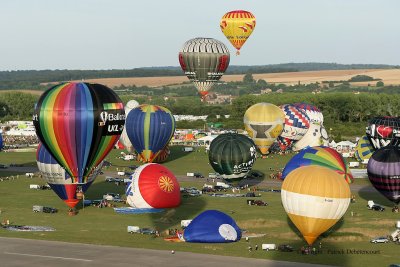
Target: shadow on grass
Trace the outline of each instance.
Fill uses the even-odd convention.
[[[367,202],[368,200],[372,200],[375,202],[374,203],[382,205],[389,207],[393,207],[394,205],[393,203],[386,198],[373,187],[371,186],[364,186],[366,187],[362,187],[358,192],[359,197],[365,200],[365,206],[367,206]]]
[[[181,201],[181,205],[177,208],[170,209],[166,209],[166,211],[161,213],[156,213],[150,214],[153,224],[156,229],[161,232],[165,232],[169,229],[176,229],[174,228],[181,229],[180,224],[181,220],[188,220],[192,219],[198,215],[202,211],[203,211],[206,204],[204,197],[200,196],[196,197],[192,197],[182,197]]]
[[[332,266],[349,266],[349,259],[347,255],[347,249],[352,249],[349,247],[341,247],[334,243],[325,241],[326,236],[334,235],[343,225],[343,220],[338,221],[334,226],[320,236],[312,245],[308,254],[302,253],[308,246],[302,235],[295,225],[292,222],[288,216],[287,218],[287,223],[292,232],[296,234],[299,239],[290,240],[276,245],[285,244],[289,245],[294,248],[294,252],[287,252],[279,251],[275,253],[271,259],[279,261],[285,261],[300,262],[312,264],[322,264]],[[281,266],[280,263],[270,265],[273,266]],[[315,247],[315,252],[311,254],[311,252]]]

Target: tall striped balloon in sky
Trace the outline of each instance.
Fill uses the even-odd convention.
[[[39,99],[35,108],[33,116],[33,122],[39,139],[54,158],[65,170],[71,178],[74,184],[85,184],[96,168],[103,160],[117,142],[124,127],[125,116],[123,104],[117,95],[109,88],[100,84],[78,83],[71,82],[57,85],[44,92]]]
[[[302,234],[307,243],[310,245],[317,239],[319,235],[325,232],[340,220],[347,210],[350,203],[350,196],[351,194],[349,186],[339,174],[327,168],[318,166],[305,166],[297,169],[290,173],[283,182],[281,192],[281,198],[283,206],[289,217]]]
[[[167,108],[161,106],[144,104],[131,110],[128,115],[126,121],[126,131],[131,142],[134,148],[137,152],[142,162],[152,162],[170,141],[175,131],[175,121],[173,116]]]

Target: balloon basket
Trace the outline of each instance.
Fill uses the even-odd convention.
[[[78,211],[74,209],[72,209],[68,211],[68,216],[74,216],[78,214]]]

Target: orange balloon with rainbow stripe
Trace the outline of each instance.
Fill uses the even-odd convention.
[[[237,50],[237,55],[239,55],[241,47],[242,47],[252,33],[256,25],[256,19],[254,15],[250,12],[242,10],[234,10],[236,11],[231,11],[225,14],[222,18],[220,24],[221,29],[223,33],[226,37],[232,44]]]
[[[302,234],[307,243],[311,245],[319,236],[330,228],[340,220],[347,210],[350,203],[350,198],[351,194],[349,186],[342,176],[330,169],[319,166],[303,166],[289,173],[282,185],[281,192],[281,198],[283,206],[289,217]]]

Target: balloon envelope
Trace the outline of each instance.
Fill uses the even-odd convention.
[[[251,12],[242,10],[234,10],[236,11],[231,11],[225,14],[222,18],[220,22],[220,27],[223,33],[226,37],[237,50],[239,55],[239,51],[244,44],[252,33],[255,28],[256,24],[256,18]]]
[[[285,116],[282,110],[278,107],[272,104],[268,103],[257,103],[248,108],[245,113],[243,118],[245,127],[246,130],[260,151],[264,155],[268,153],[269,148],[272,144],[282,132],[284,119]]]
[[[400,117],[375,117],[369,121],[369,124],[366,130],[366,135],[370,141],[370,142],[374,149],[377,149],[389,145],[392,140],[396,140],[400,139]]]
[[[301,140],[307,132],[310,126],[310,120],[305,112],[291,104],[287,104],[280,107],[285,115],[283,130],[281,134],[278,138],[278,141],[281,148],[283,150],[287,149],[292,143],[292,141]]]
[[[134,151],[133,145],[132,145],[131,141],[130,141],[126,131],[126,127],[124,127],[119,140],[123,145],[128,152],[133,153]],[[139,106],[139,103],[135,100],[129,100],[124,108],[125,110],[125,116],[127,117],[130,111],[135,108]]]
[[[394,203],[399,204],[400,200],[400,149],[396,146],[387,146],[379,149],[374,152],[368,162],[367,169],[369,179],[373,186],[382,194],[388,199]]]
[[[126,130],[129,138],[134,148],[143,162],[152,162],[170,141],[175,131],[175,121],[173,116],[167,108],[155,105],[140,105],[140,106],[130,111],[126,120]]]
[[[322,145],[326,146],[328,145],[329,137],[325,128],[323,125],[316,123],[311,123],[309,128],[303,138],[302,138],[293,145],[293,149],[294,151],[298,151],[308,147],[320,146]]]
[[[100,171],[103,163],[100,163],[95,169],[89,176],[87,180],[87,183],[81,184],[74,183],[73,179],[69,175],[62,166],[60,166],[50,153],[46,149],[42,144],[39,144],[36,154],[37,166],[42,175],[42,177],[49,185],[52,189],[68,206],[72,208],[76,206],[80,200],[77,198],[76,193],[80,191],[85,193],[92,183]]]
[[[319,108],[313,105],[306,103],[295,103],[294,106],[300,109],[306,113],[309,118],[311,123],[323,124],[324,119],[323,116],[323,115]]]
[[[319,235],[326,231],[336,223],[345,213],[349,205],[351,192],[349,186],[339,174],[327,168],[319,166],[306,166],[296,169],[287,176],[282,185],[281,194],[282,203],[286,212],[291,220],[301,233],[306,241],[310,245],[317,239]]]
[[[256,159],[256,148],[254,142],[249,138],[240,134],[228,133],[218,135],[211,143],[209,153],[209,161],[213,169],[225,179],[231,182],[239,181],[245,177],[251,169]]]
[[[170,208],[179,206],[181,201],[180,194],[180,186],[176,178],[172,172],[162,165],[154,163],[149,163],[141,166],[135,170],[131,177],[131,182],[126,191],[127,199],[127,203],[131,206],[137,208]]]
[[[39,139],[54,158],[67,171],[74,183],[87,183],[90,175],[112,149],[119,138],[124,126],[125,117],[122,103],[118,96],[111,89],[99,84],[77,83],[64,83],[55,86],[44,92],[39,99],[34,112],[33,121]]]
[[[362,136],[358,141],[356,146],[355,149],[355,154],[354,154],[358,161],[363,161],[370,158],[375,150],[371,144],[367,136]]]
[[[179,62],[182,69],[191,82],[193,82],[199,93],[202,97],[206,96],[213,85],[215,83],[222,77],[229,65],[230,55],[228,48],[221,42],[212,38],[195,38],[187,41],[179,53]]]
[[[233,242],[237,241],[241,239],[241,231],[234,220],[231,217],[224,213],[216,210],[207,210],[195,217],[192,221],[187,227],[184,232],[184,238],[186,242],[211,243],[222,243]]]
[[[335,150],[328,147],[320,146],[318,147],[312,147],[304,149],[294,156],[292,158],[286,165],[282,173],[282,179],[285,179],[289,173],[298,168],[304,166],[316,165],[328,168],[334,171],[340,175],[349,183],[353,183],[353,177],[349,168],[342,156]]]

